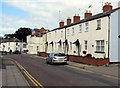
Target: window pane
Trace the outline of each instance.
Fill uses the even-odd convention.
[[[104,51],[104,46],[101,46],[101,51]]]
[[[87,41],[85,39],[85,50],[87,50]]]
[[[96,51],[100,51],[100,46],[96,46]]]
[[[97,40],[96,43],[96,51],[102,51],[103,53],[104,49],[104,40]]]
[[[79,25],[80,29],[80,33],[82,30],[82,24]]]
[[[65,54],[63,53],[59,53],[58,56],[65,56]]]
[[[86,31],[88,31],[88,23],[84,24],[86,25]]]
[[[103,47],[104,43],[104,40],[101,40],[101,44]]]
[[[101,20],[97,20],[97,27],[101,27]]]
[[[74,28],[72,28],[72,34],[74,34]]]
[[[100,46],[100,41],[97,41],[97,46]]]

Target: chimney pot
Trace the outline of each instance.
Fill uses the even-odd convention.
[[[60,21],[59,23],[59,27],[63,27],[64,25],[64,21]]]
[[[67,25],[71,24],[71,18],[69,16],[67,19]]]
[[[92,16],[92,15],[91,11],[86,10],[86,12],[84,14],[84,18],[88,18],[88,17]]]
[[[106,2],[104,6],[103,7],[103,12],[107,12],[112,11],[112,7],[111,3]]]
[[[80,18],[79,13],[77,17],[76,13],[74,17],[73,15],[73,23],[76,23],[80,21]]]

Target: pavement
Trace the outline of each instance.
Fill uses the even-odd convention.
[[[1,65],[0,72],[0,79],[3,79],[1,80],[0,81],[0,86],[1,84],[0,88],[1,86],[4,87],[28,87],[29,88],[29,84],[20,71],[16,65],[15,62],[11,61],[13,60],[2,58],[0,58],[0,67]]]
[[[112,77],[120,80],[120,74],[119,76],[120,68],[120,64],[110,64],[106,66],[107,65],[101,66],[94,66],[85,64],[79,63],[68,61],[68,65],[82,69],[86,70],[87,71],[92,72],[103,75],[110,77]],[[44,57],[38,56],[41,58],[46,59],[46,57]]]
[[[91,71],[95,73],[104,75],[109,76],[110,76],[120,79],[120,77],[118,73],[120,72],[120,65],[116,64],[111,64],[108,66],[93,66],[79,63],[75,63],[75,62],[68,61],[68,64],[75,67],[81,68],[86,70]]]

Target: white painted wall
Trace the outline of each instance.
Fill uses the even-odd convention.
[[[112,13],[110,17],[111,21],[110,19],[110,62],[120,62],[120,57],[119,59],[120,55],[119,53],[120,49],[120,38],[119,40],[118,35],[120,35],[120,8],[119,10]]]
[[[3,42],[5,43],[1,43],[1,50],[0,51],[5,51],[9,52],[11,49],[13,53],[15,50],[23,51],[25,48],[23,48],[23,44],[26,44],[24,42]],[[15,44],[17,43],[17,45]],[[3,47],[4,46],[6,47]]]
[[[28,37],[27,35],[27,45],[28,53],[31,54],[37,54],[37,52],[43,52],[44,51],[43,48],[43,37],[38,37],[29,35]]]
[[[93,21],[88,21],[89,25],[89,29],[87,33],[85,29],[85,23],[87,22],[81,23],[82,25],[82,30],[80,33],[79,29],[80,31],[79,25],[81,24],[79,24],[66,28],[69,29],[69,35],[67,35],[67,37],[68,41],[73,43],[74,42],[78,39],[79,39],[80,43],[80,55],[84,56],[83,51],[87,51],[87,54],[90,54],[88,53],[93,54],[91,55],[95,57],[98,58],[96,57],[103,58],[104,56],[104,54],[100,53],[95,53],[96,49],[96,40],[103,40],[105,41],[105,50],[104,52],[106,53],[106,57],[108,57],[108,44],[106,42],[108,42],[108,17],[99,18],[101,19],[101,23],[102,27],[101,25],[101,30],[96,30],[97,28],[97,20],[99,19],[91,20]],[[68,55],[69,54],[74,55],[78,55],[78,51],[76,46],[74,45],[76,44],[72,44],[72,50],[69,49]],[[84,41],[87,40],[88,42],[88,48],[89,49],[85,50],[85,45]],[[74,36],[72,33],[72,28],[74,28]],[[73,53],[73,51],[76,51],[76,53]],[[94,45],[94,47],[91,46]]]
[[[98,19],[92,20],[93,21],[88,21],[89,25],[89,29],[87,33],[85,29],[85,23],[87,22],[81,23],[82,25],[82,30],[80,33],[79,29],[80,31],[79,25],[81,24],[74,25],[66,28],[66,38],[68,41],[69,47],[68,54],[73,55],[78,55],[78,47],[74,44],[72,44],[72,51],[70,47],[70,42],[72,42],[72,43],[76,41],[78,38],[80,42],[80,55],[84,56],[83,51],[85,51],[85,45],[84,41],[87,40],[88,42],[88,49],[86,50],[87,52],[87,54],[92,54],[93,57],[100,58],[104,58],[104,55],[107,59],[108,55],[108,16],[100,18],[98,18],[101,19],[101,30],[96,30],[97,28],[97,21]],[[48,45],[48,53],[53,52],[64,52],[65,50],[65,46],[63,46],[63,42],[65,41],[65,28],[61,29],[60,29],[53,31],[47,33],[47,39],[48,43],[49,43],[52,41],[54,42],[53,49],[52,51],[52,46],[49,44]],[[96,49],[96,40],[104,40],[105,42],[105,51],[104,49],[105,54],[103,53],[95,53]],[[55,47],[55,43],[59,41],[61,38],[62,42],[62,46],[60,51],[60,48],[58,48],[58,43]],[[74,27],[74,34],[72,33],[73,29]],[[63,31],[62,37],[61,35],[61,31]],[[56,36],[55,37],[55,32],[58,35]],[[68,33],[68,28],[69,30],[69,36]],[[66,54],[68,53],[66,52],[65,52]],[[93,48],[92,46],[93,44]]]
[[[118,38],[118,53],[120,52],[120,38]],[[120,24],[120,10],[118,10],[118,24]],[[118,35],[120,35],[120,25],[118,25]],[[118,54],[118,57],[119,63],[120,61],[120,54]],[[118,5],[120,8],[120,2],[119,0],[119,5]]]
[[[64,52],[63,43],[65,40],[65,28],[61,29],[59,29],[54,31],[48,32],[47,35],[48,46],[47,53],[54,52]],[[60,39],[62,43],[61,42],[61,47],[59,43],[57,43]],[[53,40],[54,45],[53,43],[53,49],[51,44],[50,44]]]

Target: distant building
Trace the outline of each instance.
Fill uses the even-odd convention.
[[[45,46],[44,46],[46,42],[46,37],[45,39],[43,35],[47,32],[46,31],[43,27],[40,29],[35,29],[33,30],[31,35],[27,36],[27,45],[28,53],[31,54],[37,54],[37,52],[43,52],[44,51],[45,53]]]
[[[0,47],[0,51],[5,51],[10,52],[10,49],[13,53],[15,50],[18,50],[22,52],[22,51],[26,50],[26,43],[19,40],[15,38],[11,38],[7,39],[1,39]]]

